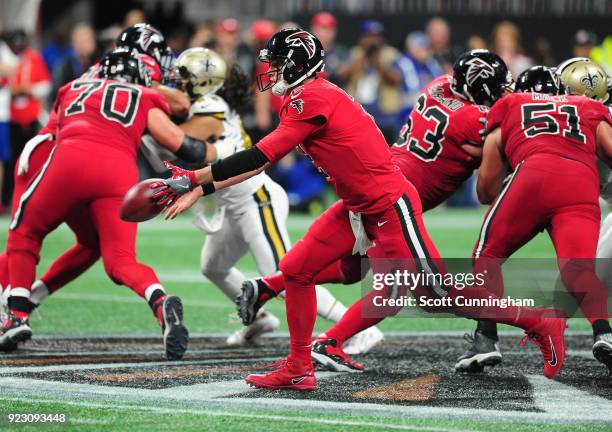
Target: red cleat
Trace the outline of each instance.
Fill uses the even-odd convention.
[[[567,327],[567,318],[542,318],[539,323],[525,331],[526,335],[521,342],[523,346],[530,338],[540,349],[542,354],[544,365],[544,374],[547,378],[552,379],[560,373],[564,363],[566,352],[564,337],[564,332]]]
[[[305,365],[300,364],[292,360],[287,359],[281,367],[271,372],[264,374],[251,374],[246,377],[245,381],[251,387],[267,389],[288,389],[305,391],[314,390],[316,387],[316,380],[313,369],[311,364]]]

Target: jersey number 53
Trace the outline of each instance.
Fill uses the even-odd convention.
[[[437,106],[432,106],[425,109],[425,97],[421,96],[406,123],[402,128],[396,145],[399,147],[406,145],[408,150],[423,161],[428,162],[435,161],[443,149],[443,145],[445,137],[445,132],[449,123],[449,115]],[[415,128],[414,124],[424,124],[427,126]]]

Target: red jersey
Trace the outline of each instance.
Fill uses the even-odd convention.
[[[370,115],[365,112],[362,106],[341,89],[323,78],[318,78],[292,90],[283,99],[280,114],[280,123],[276,130],[261,140],[257,146],[271,162],[276,162],[298,145],[312,159],[315,166],[325,174],[348,209],[359,213],[372,214],[383,211],[397,202],[407,182],[391,159],[391,154],[384,138]]]
[[[143,134],[146,128],[149,109],[158,108],[170,115],[169,106],[161,95],[149,88],[110,80],[94,79],[78,79],[67,84],[59,90],[55,106],[58,116],[58,131],[56,138],[61,146],[73,146],[96,151],[128,153],[135,158]]]
[[[435,207],[452,195],[480,164],[480,160],[473,158],[461,149],[461,145],[466,143],[479,145],[483,142],[478,130],[485,128],[480,120],[486,117],[487,107],[475,105],[453,93],[451,89],[452,76],[445,75],[435,79],[425,87],[407,121],[401,130],[398,141],[391,149],[393,159],[407,179],[414,184],[421,198],[424,211]]]
[[[488,114],[488,127],[490,131],[500,126],[501,130],[503,148],[513,170],[521,162],[536,154],[544,154],[555,155],[584,163],[596,172],[596,131],[600,121],[606,121],[612,125],[612,118],[609,110],[599,102],[583,96],[553,96],[537,93],[515,93],[506,96],[495,103]]]

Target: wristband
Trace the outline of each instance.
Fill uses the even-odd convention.
[[[211,194],[215,193],[216,189],[215,188],[214,183],[209,183],[201,185],[201,187],[203,192],[203,196],[211,195]]]

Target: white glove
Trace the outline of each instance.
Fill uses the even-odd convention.
[[[47,140],[53,139],[53,135],[49,133],[47,134],[37,135],[32,138],[26,143],[22,152],[19,159],[18,170],[18,175],[20,176],[26,174],[29,168],[29,159],[32,153],[36,147]]]
[[[192,223],[198,228],[205,233],[209,235],[214,234],[220,231],[223,225],[226,210],[225,206],[218,207],[215,212],[210,222],[206,219],[203,206],[199,204],[195,204],[191,209],[194,216]]]

